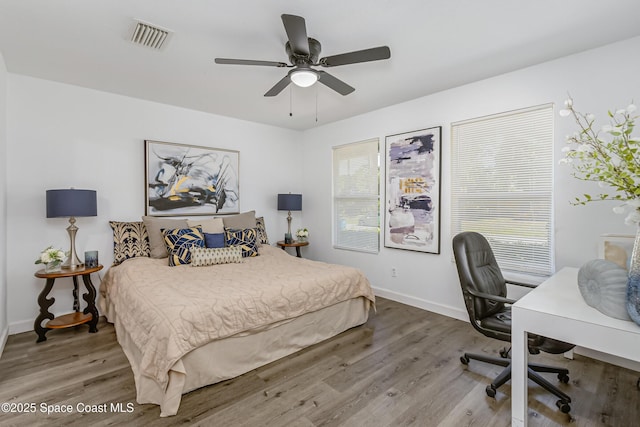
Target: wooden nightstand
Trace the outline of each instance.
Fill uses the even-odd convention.
[[[286,243],[283,241],[278,241],[277,244],[279,246],[284,250],[288,247],[295,247],[296,251],[296,256],[300,258],[301,258],[301,254],[300,249],[301,247],[309,245],[308,241],[299,242],[301,241],[295,241],[291,243]]]
[[[101,270],[103,266],[99,265],[92,268],[63,269],[57,272],[45,272],[45,270],[40,270],[35,273],[36,277],[46,279],[46,284],[38,298],[38,303],[40,307],[40,313],[34,323],[34,329],[38,336],[37,342],[41,342],[46,340],[45,334],[51,329],[57,329],[71,327],[87,323],[89,323],[89,332],[94,333],[98,331],[97,327],[98,319],[98,311],[95,305],[96,291],[91,281],[90,274]],[[48,311],[49,307],[55,302],[55,298],[47,298],[57,278],[64,278],[71,277],[74,285],[73,294],[74,299],[73,312],[54,318],[54,315]],[[78,276],[81,276],[86,289],[88,293],[83,294],[83,298],[87,303],[87,307],[81,312],[78,294]],[[51,319],[42,327],[42,321],[46,319]]]

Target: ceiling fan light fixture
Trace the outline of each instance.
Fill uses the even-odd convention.
[[[293,83],[300,87],[309,87],[313,85],[318,79],[318,74],[312,70],[296,70],[291,73],[290,78]]]

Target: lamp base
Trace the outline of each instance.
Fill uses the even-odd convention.
[[[293,243],[292,235],[289,233],[285,233],[285,237],[284,240],[285,244],[289,244]]]
[[[67,269],[71,270],[80,269],[84,267],[84,265],[76,256],[76,258],[75,262],[69,259],[62,264],[62,269]]]
[[[62,269],[78,269],[83,267],[85,265],[78,259],[75,247],[75,236],[77,232],[78,228],[75,224],[76,220],[75,217],[70,217],[69,221],[70,225],[67,229],[70,239],[70,250],[67,259],[62,265]]]

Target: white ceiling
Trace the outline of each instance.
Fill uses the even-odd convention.
[[[291,129],[306,129],[595,47],[640,35],[640,0],[628,0],[297,0],[0,0],[0,48],[9,72],[27,75]],[[289,62],[284,49],[286,36],[280,16],[284,13],[304,16],[308,35],[319,40],[323,47],[321,57],[388,44],[391,50],[391,60],[335,67],[327,70],[357,90],[344,98],[320,83],[305,89],[291,86],[275,98],[266,98],[262,95],[285,75],[288,69],[250,66],[216,65],[213,58],[220,57]],[[135,18],[175,31],[162,52],[129,43]]]

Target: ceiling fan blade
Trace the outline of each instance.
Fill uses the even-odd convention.
[[[290,45],[294,53],[301,55],[309,55],[309,45],[306,28],[305,19],[299,16],[284,14],[281,16]]]
[[[289,75],[287,75],[277,83],[268,91],[263,95],[266,97],[272,97],[277,95],[289,85],[291,81]]]
[[[271,66],[276,67],[286,67],[289,65],[283,62],[269,61],[251,60],[237,59],[219,58],[215,58],[215,63],[220,64],[243,65]]]
[[[378,47],[331,56],[320,59],[319,65],[327,67],[374,61],[386,59],[390,59],[390,48],[385,46]]]
[[[323,71],[316,71],[319,76],[319,82],[334,90],[342,95],[347,95],[356,90],[352,87],[339,79],[328,73]]]

